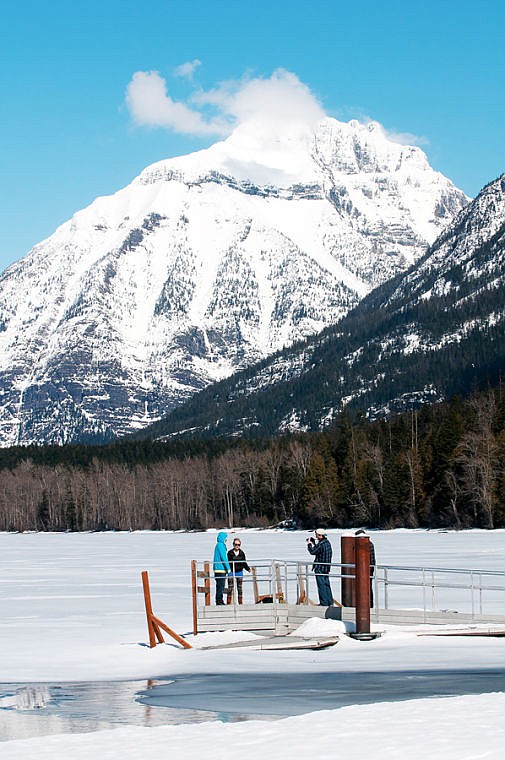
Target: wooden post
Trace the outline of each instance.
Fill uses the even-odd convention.
[[[356,607],[355,596],[355,578],[345,576],[355,576],[355,571],[354,567],[342,567],[341,590],[341,599],[343,607]],[[341,536],[341,564],[355,565],[355,536]]]
[[[308,603],[303,576],[303,566],[298,563],[297,570],[298,591],[297,598],[297,605],[306,604]]]
[[[211,602],[211,591],[210,568],[210,562],[203,563],[204,570],[198,570],[198,562],[192,559],[191,564],[192,589],[193,621],[193,631],[196,636],[198,632],[198,594],[204,594],[204,602],[205,606],[209,606]],[[201,585],[200,580],[203,580],[203,585]]]
[[[259,603],[259,595],[258,586],[257,575],[256,567],[251,568],[253,580],[253,592],[255,604]]]
[[[193,648],[185,639],[179,635],[153,614],[148,575],[148,571],[141,571],[145,605],[148,628],[150,647],[152,648],[156,646],[156,638],[159,643],[164,643],[164,639],[160,629],[161,628],[179,643],[186,649]]]
[[[147,571],[142,571],[142,578],[144,597],[146,614],[148,626],[149,639],[151,649],[156,645],[156,633],[152,623],[153,614],[152,607],[149,584],[148,575]],[[163,638],[158,629],[158,633],[160,637],[159,641],[163,643]]]
[[[205,593],[205,605],[210,607],[211,601],[211,594],[210,571],[210,562],[205,562],[204,567],[205,576],[204,585],[206,590]]]
[[[308,605],[317,606],[315,602],[307,596],[305,585],[305,581],[304,576],[305,570],[304,565],[298,564],[297,569],[298,590],[297,603],[299,605]]]
[[[370,541],[367,535],[355,538],[355,551],[356,581],[355,585],[356,593],[356,634],[370,634]]]
[[[274,562],[275,576],[277,591],[275,598],[281,603],[285,603],[285,599],[283,590],[279,564],[276,562]]]

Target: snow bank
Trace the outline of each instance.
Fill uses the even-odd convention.
[[[356,756],[359,745],[366,756],[378,760],[425,760],[429,758],[448,760],[502,759],[505,745],[505,694],[492,694],[438,699],[427,699],[342,708],[338,710],[317,712],[273,722],[252,721],[243,723],[225,724],[219,722],[154,728],[128,727],[86,734],[62,735],[7,742],[2,745],[2,760],[62,760],[71,756],[73,760],[88,760],[93,756],[103,760],[136,760],[140,757],[168,757],[187,760],[256,760],[260,758],[275,758],[279,760],[305,760],[309,757],[325,760]]]

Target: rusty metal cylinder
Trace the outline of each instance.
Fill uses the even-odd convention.
[[[341,588],[341,602],[344,607],[355,607],[355,583],[354,576],[355,574],[354,567],[342,567]],[[341,563],[354,566],[355,562],[355,538],[352,536],[341,536]]]
[[[370,539],[366,536],[355,537],[355,555],[356,577],[355,583],[356,611],[356,634],[366,634],[370,633]]]

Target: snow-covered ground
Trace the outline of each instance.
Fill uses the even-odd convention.
[[[230,633],[188,637],[196,648],[186,651],[170,644],[152,650],[145,646],[147,639],[140,572],[149,569],[155,614],[183,635],[191,631],[190,559],[209,559],[216,534],[144,533],[64,534],[0,534],[1,577],[0,582],[0,683],[124,680],[183,677],[194,673],[217,674],[298,674],[307,679],[307,713],[311,712],[310,689],[320,673],[373,672],[447,670],[503,670],[505,691],[505,639],[495,638],[452,638],[418,637],[412,630],[389,627],[381,638],[365,644],[343,636],[338,645],[327,650],[271,652],[239,648],[206,651],[203,646],[245,637]],[[72,756],[77,760],[99,753],[102,758],[140,757],[163,752],[175,758],[259,758],[338,757],[344,752],[356,752],[359,743],[366,754],[378,758],[502,758],[505,753],[505,731],[502,720],[505,693],[352,706],[274,721],[220,722],[173,726],[122,726],[114,730],[5,741],[1,746],[3,760]],[[391,531],[372,534],[379,564],[495,569],[504,569],[505,531],[472,531],[462,532]],[[249,558],[307,559],[303,532],[241,531],[242,544]],[[343,626],[334,620],[311,622],[311,633],[332,634]],[[4,723],[17,714],[6,699],[0,706],[0,717]],[[329,532],[338,561],[339,531]],[[163,708],[151,708],[159,716]]]

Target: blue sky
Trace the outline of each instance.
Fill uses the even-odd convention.
[[[237,119],[237,95],[247,98],[246,82],[267,80],[280,69],[295,76],[330,115],[340,119],[375,119],[391,132],[412,136],[428,155],[431,164],[471,196],[505,170],[505,7],[501,0],[417,2],[346,2],[321,0],[234,1],[110,0],[4,2],[0,15],[2,34],[0,77],[1,85],[0,272],[97,196],[111,193],[130,182],[149,163],[207,146],[219,138],[219,121]],[[164,102],[158,119],[155,112],[160,103],[144,102],[153,83]],[[141,100],[125,100],[134,82]],[[230,91],[236,99],[223,105]]]

